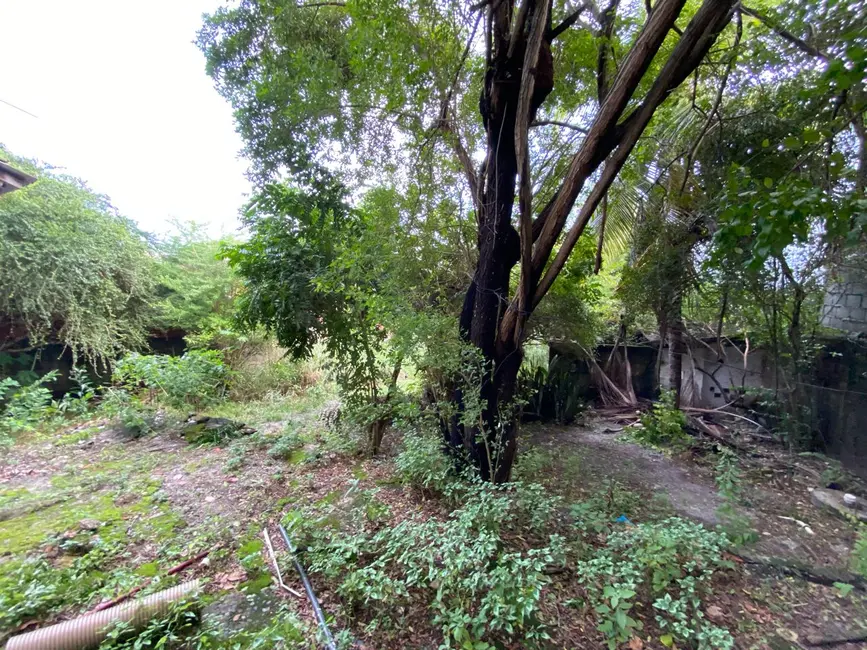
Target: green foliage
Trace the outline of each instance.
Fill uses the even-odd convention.
[[[122,388],[109,387],[105,390],[100,405],[100,411],[110,418],[116,418],[120,423],[126,435],[132,438],[138,438],[149,433],[154,429],[156,414],[156,409],[151,405],[147,404],[139,397]]]
[[[577,573],[589,592],[591,604],[600,621],[599,628],[606,636],[609,648],[613,650],[641,630],[643,626],[632,614],[638,593],[646,593],[652,598],[657,622],[662,631],[685,643],[692,643],[702,650],[734,648],[734,641],[729,632],[710,623],[701,611],[702,599],[711,594],[711,581],[715,571],[733,566],[721,556],[728,544],[725,535],[708,531],[698,524],[674,517],[659,523],[640,525],[611,533],[606,539],[605,546],[594,551],[592,557],[578,562]]]
[[[607,533],[615,522],[620,526],[622,516],[627,518],[635,516],[642,501],[641,496],[631,490],[616,480],[608,479],[601,484],[598,489],[586,500],[572,505],[570,510],[575,525],[583,537],[587,537]]]
[[[212,350],[192,350],[179,357],[164,355],[143,355],[135,353],[126,356],[116,363],[113,375],[116,382],[132,392],[142,388],[147,389],[150,399],[178,409],[188,406],[200,407],[213,403],[223,397],[231,374],[224,363],[220,352]]]
[[[90,408],[94,399],[97,395],[98,388],[93,382],[87,371],[79,367],[75,366],[70,370],[70,382],[75,386],[66,393],[58,404],[58,411],[64,415],[81,416],[85,415]],[[42,381],[46,381],[45,376],[43,376]]]
[[[316,194],[306,194],[285,186],[272,184],[265,187],[248,206],[244,221],[253,233],[248,241],[225,247],[223,253],[229,263],[244,279],[247,289],[239,299],[239,324],[248,331],[262,326],[297,358],[308,356],[317,340],[353,326],[346,320],[351,318],[336,295],[317,292],[313,281],[334,260],[337,245],[342,237],[351,237],[355,229],[354,214],[345,201],[345,190],[339,187],[324,188]]]
[[[563,539],[553,534],[526,550],[510,550],[502,534],[530,521],[531,513],[542,513],[546,524],[557,506],[538,486],[517,486],[502,488],[477,483],[464,485],[460,506],[445,521],[409,519],[371,532],[363,528],[353,532],[313,528],[307,554],[310,570],[338,582],[337,593],[351,605],[363,605],[384,624],[403,606],[413,603],[431,610],[434,623],[442,627],[444,647],[491,648],[496,641],[519,640],[526,647],[536,645],[547,636],[538,612],[542,589],[548,581],[544,567],[562,561]],[[304,519],[297,517],[291,523],[303,525]]]
[[[664,445],[681,446],[688,444],[689,437],[684,428],[686,424],[686,415],[674,406],[675,399],[673,391],[662,391],[659,401],[654,403],[651,411],[643,413],[640,419],[642,427],[633,434],[636,440],[643,443],[656,446]]]
[[[293,453],[301,449],[304,445],[304,440],[292,424],[286,426],[286,430],[282,433],[268,450],[268,455],[274,458],[285,460],[289,460]]]
[[[395,465],[402,478],[411,485],[417,488],[443,494],[449,493],[459,479],[455,473],[453,461],[443,452],[443,441],[433,433],[423,430],[411,430],[404,433],[403,446],[395,461]]]
[[[83,556],[75,558],[68,566],[57,567],[41,556],[11,560],[5,563],[0,576],[0,630],[10,630],[27,620],[46,617],[64,606],[83,604],[92,599],[95,592],[107,584],[111,584],[112,577],[106,569],[117,553],[117,548],[98,542],[96,547]]]
[[[13,443],[13,435],[23,432],[32,431],[39,424],[56,414],[57,408],[52,402],[52,392],[43,385],[52,382],[57,376],[56,371],[52,371],[37,381],[23,386],[16,380],[10,378],[0,379],[0,401],[2,405],[0,412],[0,446]]]
[[[322,367],[321,355],[315,355],[309,359],[299,360],[283,357],[281,351],[272,346],[266,345],[261,349],[259,354],[235,363],[229,362],[234,374],[229,393],[229,398],[236,401],[247,402],[261,399],[296,396],[301,394],[315,386],[325,386],[328,382]],[[271,352],[279,354],[276,360]]]
[[[154,327],[161,329],[180,329],[198,338],[217,337],[223,331],[230,330],[235,301],[241,287],[241,282],[221,255],[221,250],[233,244],[231,240],[209,240],[200,226],[194,223],[184,224],[175,222],[178,234],[161,243],[158,248],[160,255],[155,271],[157,285],[155,291],[157,299],[154,305]]]
[[[599,304],[603,299],[602,281],[594,272],[596,249],[596,243],[592,231],[579,239],[563,270],[558,277],[545,301],[535,310],[531,322],[534,334],[545,340],[560,339],[575,341],[590,349],[596,345],[598,338],[602,333],[603,323],[601,319],[602,311]]]
[[[850,566],[852,570],[862,576],[867,577],[867,525],[858,522],[857,529],[857,534],[850,558]]]
[[[200,626],[197,603],[191,599],[174,604],[167,615],[149,621],[145,628],[137,633],[127,625],[117,625],[111,631],[108,637],[100,646],[100,650],[141,650],[157,648],[182,646],[191,650],[266,650],[277,647],[289,649],[305,650],[310,647],[307,639],[312,632],[296,613],[284,604],[264,629],[246,630],[228,633],[224,630]]]
[[[717,513],[722,521],[722,528],[730,541],[736,546],[740,546],[754,542],[758,539],[758,535],[749,517],[741,512],[740,507],[743,502],[743,479],[738,458],[736,454],[726,447],[718,446],[717,451],[719,455],[715,467],[716,474],[715,478],[719,493],[723,500],[723,504],[718,508]]]
[[[144,239],[132,223],[118,214],[106,197],[92,193],[81,180],[51,172],[51,168],[15,158],[0,148],[0,156],[40,178],[31,185],[0,198],[0,313],[12,329],[0,348],[36,348],[49,343],[58,343],[93,361],[108,361],[124,350],[143,343],[147,303],[152,294],[152,264]]]

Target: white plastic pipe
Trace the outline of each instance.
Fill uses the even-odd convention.
[[[6,646],[6,650],[86,650],[98,647],[118,623],[126,623],[136,630],[142,630],[151,619],[166,615],[173,604],[198,591],[200,587],[199,580],[193,580],[140,599],[133,600],[102,611],[84,615],[68,621],[12,637]]]

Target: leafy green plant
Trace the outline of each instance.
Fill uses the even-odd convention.
[[[21,385],[16,379],[6,378],[0,381],[0,400],[5,400],[0,417],[0,444],[11,444],[14,434],[33,430],[36,425],[48,419],[57,413],[57,409],[52,402],[52,393],[44,384],[51,382],[57,377],[57,371],[51,371],[37,381],[27,385]]]
[[[718,508],[717,513],[722,522],[722,528],[734,545],[740,546],[754,541],[759,537],[749,518],[738,509],[743,500],[743,479],[738,458],[734,452],[724,446],[718,446],[718,452],[719,456],[715,466],[718,491],[723,500],[723,504]]]
[[[87,413],[93,401],[97,394],[97,389],[86,370],[75,365],[70,372],[70,380],[74,384],[74,388],[65,394],[60,401],[58,405],[58,411],[61,413],[76,416],[81,416]]]
[[[563,539],[553,534],[527,550],[510,550],[500,534],[526,520],[529,510],[538,510],[545,497],[543,489],[513,490],[475,483],[466,485],[461,499],[463,506],[455,510],[446,521],[409,519],[371,532],[363,528],[352,533],[330,527],[309,529],[308,558],[311,570],[338,582],[337,593],[351,605],[363,605],[380,620],[387,620],[399,608],[421,599],[419,604],[430,608],[434,623],[442,627],[444,647],[490,648],[497,639],[521,640],[530,646],[547,637],[539,615],[541,592],[548,579],[545,566],[562,561]],[[304,518],[296,517],[289,523],[303,526]],[[550,502],[549,516],[555,506]]]
[[[862,576],[867,577],[867,525],[859,522],[857,535],[850,557],[850,566],[852,570]]]
[[[230,371],[223,361],[221,352],[213,350],[192,350],[179,357],[164,355],[143,355],[135,353],[126,356],[115,365],[114,378],[117,383],[131,391],[141,388],[147,389],[149,398],[153,401],[163,402],[172,407],[180,409],[186,406],[199,407],[214,403],[224,395],[230,376]]]
[[[3,197],[0,207],[0,311],[16,335],[0,340],[0,349],[26,347],[32,351],[52,342],[70,349],[74,357],[81,356],[93,362],[108,362],[127,348],[145,343],[147,305],[152,296],[152,260],[144,238],[133,222],[120,215],[105,196],[92,192],[82,180],[55,172],[56,168],[15,157],[0,147],[0,159],[14,161],[15,166],[39,177],[35,183]]]
[[[104,393],[100,405],[100,412],[111,418],[116,418],[120,423],[124,431],[129,437],[138,438],[151,432],[154,428],[156,416],[156,410],[152,405],[146,404],[137,396],[122,388],[109,387]]]
[[[4,564],[3,570],[0,574],[0,630],[10,630],[25,620],[45,616],[64,606],[81,604],[90,600],[95,592],[111,581],[112,577],[107,569],[111,560],[117,553],[118,548],[98,541],[94,548],[65,567],[54,567],[45,557],[37,556],[12,560]]]
[[[291,423],[285,430],[268,450],[268,455],[276,459],[288,460],[293,454],[304,446],[304,440]]]
[[[577,574],[588,590],[592,606],[600,621],[599,628],[605,635],[611,650],[643,628],[641,622],[632,615],[638,593],[651,596],[657,623],[663,632],[685,643],[694,643],[702,650],[734,648],[734,641],[730,634],[707,621],[701,609],[702,599],[711,593],[711,579],[717,570],[731,568],[732,564],[721,556],[728,543],[725,535],[704,529],[701,525],[677,518],[672,518],[655,524],[644,524],[613,532],[606,539],[605,546],[594,551],[591,557],[577,563]]]
[[[658,402],[654,403],[651,411],[643,414],[640,419],[642,427],[633,434],[636,440],[643,443],[656,446],[665,445],[681,446],[687,443],[690,437],[685,433],[686,417],[684,413],[675,407],[675,394],[671,391],[663,391]]]
[[[448,493],[458,479],[454,469],[454,465],[447,455],[443,453],[443,443],[438,437],[424,429],[414,429],[404,433],[403,446],[395,461],[397,469],[403,479],[412,486],[423,490],[438,493]]]
[[[570,510],[574,523],[584,536],[603,533],[607,532],[616,521],[621,517],[629,518],[635,515],[642,502],[641,496],[630,490],[620,482],[609,478],[601,484],[598,489],[586,500],[572,505]]]

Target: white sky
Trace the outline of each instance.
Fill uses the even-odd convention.
[[[193,43],[203,15],[221,4],[219,0],[154,0],[144,3],[121,0],[0,0],[0,98],[37,115],[35,119],[0,102],[0,141],[17,155],[44,160],[86,180],[93,190],[109,195],[117,208],[150,232],[166,231],[169,218],[206,222],[213,236],[238,228],[237,212],[250,188],[244,174],[247,165],[236,156],[242,144],[234,129],[230,106],[218,95],[204,69],[204,57]]]

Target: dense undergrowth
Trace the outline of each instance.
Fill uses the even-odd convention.
[[[557,608],[569,608],[595,628],[595,641],[612,649],[642,640],[668,647],[719,650],[735,647],[731,632],[705,613],[736,573],[725,551],[754,534],[738,513],[744,499],[743,476],[736,455],[720,448],[715,453],[723,528],[715,531],[653,507],[623,484],[609,478],[581,497],[565,488],[582,470],[530,443],[518,461],[511,484],[497,485],[481,482],[442,451],[442,441],[430,413],[406,403],[389,436],[392,452],[374,463],[381,475],[374,483],[361,468],[320,498],[307,499],[302,491],[335,465],[360,462],[370,450],[360,424],[331,406],[320,416],[322,405],[335,397],[326,380],[312,381],[316,366],[255,372],[279,378],[260,382],[255,390],[239,387],[246,371],[229,368],[217,353],[192,352],[167,360],[132,355],[119,364],[113,386],[98,391],[85,383],[65,401],[57,402],[40,385],[15,392],[5,417],[25,424],[15,426],[19,443],[50,440],[57,446],[86,444],[95,420],[127,432],[120,440],[171,438],[192,409],[272,427],[252,434],[196,439],[202,454],[220,451],[215,468],[227,481],[245,480],[269,463],[278,468],[270,479],[287,493],[269,514],[283,521],[318,589],[330,595],[331,619],[340,647],[349,647],[354,639],[376,639],[378,643],[413,647],[409,629],[434,638],[440,647],[473,650],[546,647],[557,637]],[[247,577],[237,588],[251,594],[270,585],[270,572],[256,525],[228,532],[222,519],[190,530],[172,511],[158,481],[135,476],[154,467],[141,460],[120,472],[124,447],[109,446],[94,467],[98,475],[68,476],[56,481],[59,496],[78,499],[71,507],[50,505],[37,513],[76,534],[30,535],[4,564],[0,582],[0,628],[10,632],[32,621],[52,621],[147,582],[146,594],[174,583],[159,577],[166,567],[209,545],[222,547],[213,557],[220,567],[241,566]],[[227,632],[198,617],[199,603],[186,603],[141,631],[115,629],[101,650],[164,647],[191,648],[308,648],[318,631],[289,600],[262,629]],[[656,447],[684,448],[683,421],[667,399],[644,416],[635,440]],[[112,492],[98,499],[94,516],[103,520],[98,533],[76,529],[86,491],[105,489],[107,479]],[[157,543],[156,556],[143,564],[130,561],[129,540]],[[40,505],[25,492],[3,494],[2,508]],[[199,462],[193,452],[187,465],[193,471]],[[232,399],[239,389],[252,399]]]

